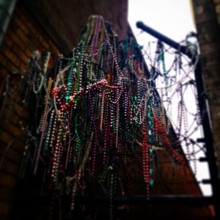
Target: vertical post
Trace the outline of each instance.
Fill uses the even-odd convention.
[[[213,193],[213,197],[215,212],[216,217],[215,215],[216,220],[220,219],[220,184],[218,176],[218,170],[216,162],[215,151],[214,147],[212,134],[211,130],[210,121],[206,99],[204,89],[203,81],[201,73],[201,66],[199,61],[198,63],[195,70],[195,77],[197,89],[198,97],[198,101],[203,129],[204,135],[204,142],[206,150],[206,155],[208,162],[211,181]]]

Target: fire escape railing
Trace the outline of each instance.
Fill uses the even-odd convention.
[[[195,75],[196,85],[198,97],[198,106],[199,104],[201,122],[204,134],[204,139],[197,141],[203,141],[204,145],[206,149],[206,159],[208,163],[209,167],[210,177],[210,182],[213,191],[212,198],[204,199],[197,199],[196,197],[192,196],[181,198],[178,196],[174,196],[171,201],[177,201],[182,200],[182,202],[193,202],[194,204],[201,203],[202,201],[214,206],[215,210],[215,218],[220,220],[220,187],[218,175],[218,170],[216,162],[215,152],[212,134],[210,123],[210,120],[208,112],[207,102],[204,89],[202,74],[201,65],[199,61],[196,65],[195,71]],[[171,47],[186,55],[191,59],[192,63],[195,62],[193,54],[191,50],[185,45],[181,45],[173,40],[151,28],[146,25],[142,22],[137,22],[136,24],[138,28],[145,32],[146,32]]]

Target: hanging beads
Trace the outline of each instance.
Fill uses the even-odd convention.
[[[62,126],[60,122],[59,125],[58,134],[55,147],[53,155],[52,168],[51,173],[51,177],[53,182],[57,182],[58,178],[58,170],[60,159],[60,154],[59,150],[61,138],[61,132]]]
[[[72,92],[73,86],[73,84],[74,72],[75,74],[74,69],[75,71],[74,64],[74,57],[72,57],[70,61],[70,67],[67,83],[67,89],[65,98],[66,102],[68,102],[70,98],[70,96]]]
[[[182,103],[183,102],[179,101],[177,109],[177,121],[178,125],[179,135],[181,133],[182,121]]]
[[[114,218],[114,208],[113,199],[114,195],[116,192],[116,174],[114,172],[114,164],[113,164],[108,167],[110,174],[110,181],[109,196],[109,220],[113,220]]]
[[[50,146],[51,148],[50,141],[52,138],[52,132],[54,119],[55,115],[54,110],[52,110],[50,116],[48,124],[48,126],[46,134],[46,138],[44,146],[44,151],[46,156],[46,153],[48,150]]]
[[[91,170],[93,176],[95,173],[96,157],[97,152],[95,151],[97,151],[98,139],[97,126],[95,116],[95,111],[94,106],[95,100],[96,99],[92,98],[92,94],[91,93],[89,94],[90,108],[91,114],[92,128],[94,131],[93,149],[92,161],[92,165]]]
[[[159,131],[162,135],[164,143],[168,146],[167,147],[168,151],[170,152],[174,159],[175,159],[181,164],[185,164],[185,159],[176,151],[175,150],[171,145],[171,144],[163,127],[163,126],[158,119],[154,117],[153,119],[155,124],[156,123],[157,124]]]
[[[107,152],[107,147],[109,136],[110,129],[109,118],[109,110],[108,101],[107,104],[105,114],[105,127],[104,136],[104,140],[103,155],[103,163],[104,165],[107,161],[107,157],[106,159],[107,155],[106,156]]]
[[[151,101],[152,103],[152,98],[150,97],[148,101],[147,109],[148,129],[148,139],[149,143],[148,152],[149,156],[148,161],[149,166],[148,169],[148,176],[147,180],[148,180],[147,184],[150,186],[152,186],[153,182],[152,176],[151,175],[153,174],[152,169],[152,163],[153,163],[152,159],[153,159],[152,155],[153,151],[152,147],[154,139],[154,125],[152,112],[152,108]],[[148,186],[148,192],[146,193],[149,193],[149,188]],[[149,197],[149,194],[148,195]]]
[[[119,113],[119,109],[120,111],[119,106],[119,100],[116,105],[116,117],[115,121],[116,119],[115,126],[115,134],[116,132],[115,137],[115,146],[118,151],[119,149],[118,143],[119,129],[119,115],[120,117]],[[117,89],[116,92],[116,98],[119,99],[119,89]]]
[[[29,155],[34,150],[34,174],[38,171],[40,161],[44,162],[49,179],[49,185],[54,194],[53,207],[57,198],[65,192],[70,198],[70,209],[74,210],[77,196],[84,196],[84,192],[99,193],[96,188],[101,188],[109,194],[109,218],[114,220],[113,209],[113,198],[116,193],[120,193],[120,188],[117,188],[117,180],[126,177],[120,167],[126,168],[133,165],[135,159],[140,157],[132,157],[137,153],[142,152],[143,177],[146,187],[147,198],[149,199],[151,187],[154,183],[154,158],[156,145],[161,144],[178,163],[184,164],[185,160],[181,155],[172,145],[170,140],[171,126],[162,102],[168,100],[166,88],[161,88],[162,98],[157,97],[154,79],[147,79],[143,66],[143,60],[139,59],[138,46],[134,38],[129,36],[125,42],[118,42],[117,36],[112,30],[110,24],[104,22],[103,18],[99,16],[91,16],[87,25],[83,31],[78,46],[74,48],[70,57],[65,57],[61,55],[56,56],[56,65],[53,73],[47,72],[48,76],[43,79],[47,84],[42,109],[41,119],[37,125],[40,131],[36,136],[35,146],[32,140],[26,150]],[[162,65],[162,76],[166,77],[166,73],[163,48],[158,48],[159,52],[158,58]],[[179,104],[178,122],[187,125],[186,110],[182,111],[180,103]],[[105,172],[105,177],[100,186],[90,188],[94,181],[99,179]],[[35,75],[36,85],[41,86],[41,75]],[[179,124],[179,130],[181,131],[181,124]],[[168,81],[164,81],[166,87]],[[141,139],[140,144],[137,139]],[[64,183],[68,187],[63,187]]]
[[[106,88],[102,87],[101,100],[101,104],[100,119],[100,127],[99,125],[100,129],[101,130],[102,130],[103,122],[104,107],[105,101],[105,89]]]

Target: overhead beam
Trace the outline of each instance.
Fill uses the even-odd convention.
[[[145,32],[146,32],[163,42],[170,46],[171,47],[182,53],[186,55],[190,58],[192,58],[192,56],[191,52],[188,47],[180,44],[164,35],[155,30],[143,23],[143,22],[140,21],[136,23],[136,26]]]
[[[206,196],[186,195],[168,195],[152,196],[148,199],[145,195],[125,195],[123,196],[114,196],[113,199],[113,203],[116,204],[161,204],[166,205],[164,204],[173,205],[191,205],[198,206],[209,205],[214,203],[213,198],[212,196]],[[91,197],[80,197],[76,199],[77,202],[82,203],[87,203],[96,205],[98,202],[98,204],[102,204],[104,205],[109,203],[110,199],[108,197],[100,196],[96,196],[98,195]]]

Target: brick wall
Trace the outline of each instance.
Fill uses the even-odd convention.
[[[32,54],[33,51],[39,48],[55,52],[60,52],[59,48],[54,43],[41,27],[33,18],[26,8],[19,2],[16,7],[7,32],[4,38],[3,43],[0,49],[0,219],[3,220],[10,219],[10,215],[13,205],[15,190],[18,183],[19,172],[20,168],[23,150],[25,146],[25,139],[26,135],[24,130],[22,130],[28,122],[27,120],[29,113],[22,103],[21,97],[19,97],[20,91],[20,75],[15,75],[15,73],[24,71],[29,58]],[[8,76],[9,85],[8,92],[4,93]]]
[[[220,0],[193,0],[194,10],[195,14],[195,18],[198,34],[198,38],[200,46],[201,52],[201,58],[202,74],[204,82],[205,90],[209,104],[212,127],[212,130],[218,163],[220,164],[220,111],[220,95],[219,97],[220,89],[220,41]],[[219,173],[220,175],[220,168]]]
[[[21,202],[17,197],[17,189],[20,185],[19,173],[21,164],[23,151],[25,147],[26,133],[25,127],[28,123],[28,119],[30,114],[22,102],[20,86],[21,75],[15,74],[25,71],[28,60],[34,50],[39,49],[47,50],[58,54],[62,48],[62,53],[68,53],[78,40],[82,26],[86,23],[87,19],[90,14],[99,14],[108,15],[108,20],[116,24],[116,29],[122,31],[125,36],[127,25],[127,0],[123,1],[124,10],[114,6],[117,2],[113,4],[107,1],[97,3],[91,2],[91,7],[84,1],[70,1],[73,5],[67,7],[68,4],[62,3],[65,7],[65,11],[58,1],[51,1],[47,4],[43,1],[37,1],[39,8],[34,7],[36,2],[21,0],[17,4],[8,29],[1,46],[0,51],[0,220],[19,219],[16,215],[18,209],[26,204],[17,204]],[[37,220],[37,213],[33,214],[28,208],[28,203],[27,206],[23,208],[22,212],[28,212],[34,216]],[[109,10],[109,7],[114,7],[116,10]],[[8,87],[7,93],[4,92],[6,87]],[[78,10],[80,5],[83,10]],[[41,19],[44,15],[45,20]],[[59,48],[57,45],[59,42]]]
[[[33,15],[38,19],[42,26],[46,28],[47,32],[52,36],[55,42],[60,45],[65,54],[69,54],[72,48],[78,43],[82,29],[87,22],[88,17],[91,15],[102,15],[106,21],[108,21],[112,23],[116,32],[121,40],[125,38],[127,33],[127,20],[128,0],[110,0],[64,0],[66,1],[54,0],[47,1],[41,0],[34,1],[26,0],[22,0],[32,12]]]

